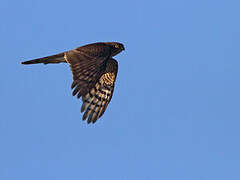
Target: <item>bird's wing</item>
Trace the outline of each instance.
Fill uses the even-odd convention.
[[[69,63],[72,71],[73,77],[73,82],[71,88],[74,89],[72,93],[73,96],[77,95],[78,98],[87,94],[90,90],[90,89],[94,87],[96,83],[104,72],[106,68],[106,64],[109,59],[109,56],[92,56],[91,54],[85,53],[82,52],[76,49],[72,50],[65,53],[65,58],[68,63]]]
[[[116,78],[118,70],[118,65],[117,61],[111,58],[107,63],[106,66],[105,72],[104,72],[96,83],[94,87],[90,89],[90,91],[85,95],[82,98],[83,103],[81,108],[81,112],[85,112],[83,116],[83,120],[87,119],[88,118],[87,122],[90,123],[95,123],[97,119],[101,117],[105,111],[112,97],[114,89],[114,85]]]

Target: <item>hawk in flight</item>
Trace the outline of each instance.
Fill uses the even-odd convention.
[[[125,49],[123,44],[116,42],[100,42],[79,47],[75,49],[54,55],[32,60],[20,62],[25,65],[43,63],[43,64],[54,63],[68,63],[71,68],[73,76],[73,82],[71,87],[73,90],[72,94],[73,96],[77,95],[77,99],[78,98],[82,97],[83,105],[82,103],[81,112],[85,112],[82,118],[84,120],[88,119],[86,123],[95,123],[97,119],[101,117],[105,111],[112,97],[114,89],[114,86],[118,70],[118,63],[113,57]]]

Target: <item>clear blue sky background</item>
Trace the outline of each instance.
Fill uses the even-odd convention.
[[[0,180],[76,180],[146,180],[150,179],[177,180],[240,180],[240,174],[240,94],[240,22],[240,0],[205,0],[131,1],[127,0],[119,1],[106,0],[90,1],[70,0],[66,1],[48,0],[35,1],[31,0],[2,0],[0,4],[0,47],[1,51],[0,92]],[[67,64],[23,66],[20,61],[54,54],[96,41],[118,41],[125,44],[126,51],[116,57],[119,63],[119,71],[114,96],[105,114],[96,124],[88,126],[82,121],[80,112],[81,102],[71,94],[72,75]]]

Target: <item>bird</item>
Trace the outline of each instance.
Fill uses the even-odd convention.
[[[21,62],[21,64],[27,65],[40,63],[45,64],[68,63],[71,69],[73,77],[73,81],[71,87],[72,91],[72,95],[82,99],[81,113],[84,113],[81,120],[87,120],[87,124],[91,123],[94,124],[104,113],[106,109],[112,98],[113,93],[118,70],[118,63],[113,57],[115,56],[125,49],[124,44],[117,42],[98,42],[96,43],[88,44],[74,49],[57,54],[36,59]]]

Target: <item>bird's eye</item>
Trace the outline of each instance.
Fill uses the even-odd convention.
[[[118,49],[119,47],[118,43],[117,45],[116,43],[114,47]]]

